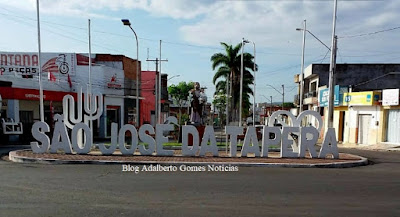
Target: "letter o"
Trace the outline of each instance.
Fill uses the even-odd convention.
[[[284,110],[281,110],[277,111],[273,113],[272,114],[268,122],[268,126],[270,126],[270,127],[274,125],[274,120],[280,115],[286,115],[290,118],[292,122],[292,126],[297,126],[298,124],[298,122],[296,118],[293,114],[288,111]],[[283,127],[283,124],[282,125]]]
[[[92,145],[92,136],[90,128],[86,124],[82,123],[79,123],[75,125],[72,130],[72,147],[74,151],[78,154],[85,154],[89,153]],[[83,148],[80,148],[78,144],[77,137],[78,131],[82,129],[84,132],[84,134],[86,137]]]
[[[118,138],[119,144],[119,148],[122,154],[125,155],[133,155],[135,151],[137,148],[138,140],[138,136],[136,128],[132,125],[127,125],[129,124],[125,125],[120,129],[119,136],[119,140]],[[127,131],[130,131],[131,133],[131,142],[131,148],[129,149],[128,150],[125,146],[125,135]]]
[[[305,110],[307,111],[304,111],[298,115],[297,120],[298,126],[294,126],[297,127],[301,127],[300,125],[303,118],[308,115],[312,115],[313,116],[317,119],[318,123],[318,132],[322,132],[321,131],[323,124],[322,118],[320,114],[318,112],[310,110]]]

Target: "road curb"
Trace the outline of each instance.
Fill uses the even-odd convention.
[[[238,162],[187,162],[171,161],[167,162],[151,161],[121,161],[99,160],[63,160],[48,158],[37,158],[20,156],[16,153],[23,150],[18,150],[9,152],[9,159],[14,162],[21,163],[30,163],[53,164],[98,164],[102,165],[107,164],[120,164],[143,165],[151,165],[155,164],[164,165],[172,165],[176,166],[185,165],[226,165],[246,167],[273,167],[296,168],[347,168],[360,166],[364,166],[368,164],[368,159],[360,156],[348,154],[361,159],[348,162],[317,163],[313,164],[297,163],[260,163]]]

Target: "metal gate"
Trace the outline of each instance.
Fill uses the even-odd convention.
[[[371,115],[370,115],[362,114],[364,115],[359,115],[359,128],[358,143],[364,145],[368,145],[369,143],[368,138],[369,130],[371,122]]]
[[[396,143],[400,143],[400,109],[396,109],[398,110],[389,110],[387,114],[387,142]]]

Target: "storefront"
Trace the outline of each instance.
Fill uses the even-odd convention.
[[[399,94],[399,89],[388,89],[382,91],[382,103],[384,111],[385,123],[384,122],[385,129],[383,130],[384,140],[386,142],[394,144],[400,144],[400,135],[399,131],[400,127],[400,117]]]
[[[356,143],[362,145],[368,145],[375,144],[379,143],[382,139],[381,133],[382,127],[382,106],[380,105],[381,97],[381,91],[367,91],[365,92],[357,92],[345,93],[343,100],[343,105],[348,107],[348,116],[344,115],[344,127],[345,125],[344,134],[344,143]]]
[[[344,105],[343,98],[344,98],[344,94],[348,92],[348,87],[336,85],[334,89],[334,120],[333,125],[336,130],[336,137],[338,141],[343,143],[348,140],[348,135],[346,127],[346,121],[349,117],[348,107]],[[324,118],[324,123],[328,123],[328,115],[324,115],[328,113],[328,106],[329,88],[324,87],[319,89],[318,100],[318,104],[320,108],[320,113]],[[324,126],[323,131],[324,131],[326,126]]]
[[[0,52],[0,94],[3,100],[1,104],[6,105],[1,108],[1,118],[7,119],[12,119],[16,122],[21,122],[23,127],[23,136],[12,136],[12,140],[23,142],[28,142],[32,140],[30,130],[33,123],[40,120],[39,90],[38,77],[39,68],[36,53],[18,53]],[[62,53],[43,53],[42,58],[42,81],[44,105],[44,118],[52,130],[54,121],[54,114],[63,114],[63,108],[62,102],[65,95],[72,95],[75,101],[77,101],[77,93],[81,87],[84,94],[88,92],[89,76],[88,56],[84,54]],[[94,127],[94,138],[106,138],[110,136],[111,124],[113,121],[120,126],[124,125],[125,109],[124,97],[125,75],[124,70],[121,64],[112,64],[109,66],[102,64],[93,64],[91,68],[91,75],[92,93],[101,93],[103,96],[103,103],[102,114],[99,119],[93,121]],[[96,55],[92,55],[92,62],[95,63],[95,59]],[[82,107],[87,102],[82,101]],[[113,67],[113,65],[117,65],[120,67]],[[136,118],[131,117],[132,120]]]

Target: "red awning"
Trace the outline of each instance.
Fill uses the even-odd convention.
[[[0,92],[2,99],[13,99],[26,100],[39,101],[40,96],[39,91],[40,90],[34,89],[25,89],[21,88],[5,87],[0,87]],[[43,96],[44,100],[49,101],[62,101],[64,96],[67,95],[72,95],[76,101],[77,97],[76,96],[77,94],[73,92],[51,91],[45,90],[43,92]]]

